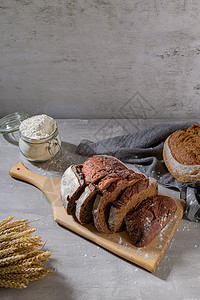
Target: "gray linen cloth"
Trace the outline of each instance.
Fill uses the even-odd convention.
[[[200,221],[200,181],[189,184],[182,184],[171,175],[167,169],[164,163],[162,154],[164,141],[170,134],[179,129],[185,129],[194,124],[194,123],[181,123],[177,124],[160,124],[129,134],[106,139],[97,142],[93,142],[83,139],[78,146],[77,151],[80,154],[90,156],[95,155],[106,154],[114,156],[126,163],[132,163],[142,172],[149,176],[154,177],[158,182],[160,184],[168,188],[176,189],[180,191],[180,197],[186,201],[186,207],[185,216],[192,221]]]

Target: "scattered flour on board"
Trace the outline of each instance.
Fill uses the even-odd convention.
[[[123,240],[120,236],[118,237],[116,242],[120,245],[124,247],[125,249],[132,250],[132,247],[128,246],[128,244],[127,243],[123,241]]]

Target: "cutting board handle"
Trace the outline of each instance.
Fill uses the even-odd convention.
[[[20,162],[14,166],[9,172],[9,175],[13,177],[14,178],[22,180],[34,185],[35,186],[44,192],[43,188],[44,186],[44,184],[48,177],[38,175],[30,171],[26,168],[22,162]]]
[[[14,178],[22,180],[31,184],[37,187],[38,188],[46,195],[50,202],[52,206],[54,214],[54,218],[56,222],[59,216],[64,216],[66,215],[60,195],[60,185],[61,177],[49,177],[38,175],[32,172],[26,168],[22,162],[21,162],[17,164],[8,172]]]

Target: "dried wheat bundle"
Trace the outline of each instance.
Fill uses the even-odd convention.
[[[0,287],[13,288],[17,288],[19,289],[26,288],[28,283],[42,278],[48,274],[54,271],[51,269],[45,268],[44,263],[48,261],[50,256],[51,255],[49,251],[43,251],[41,247],[44,245],[39,236],[32,234],[38,229],[31,228],[30,222],[26,219],[14,221],[12,221],[14,217],[8,217],[0,222]]]

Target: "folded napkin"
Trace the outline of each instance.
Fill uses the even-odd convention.
[[[185,216],[192,221],[200,221],[200,181],[189,184],[183,184],[176,180],[168,171],[164,163],[162,154],[163,150],[163,145],[166,138],[175,131],[179,129],[185,129],[194,124],[192,123],[181,123],[177,124],[160,124],[129,134],[106,139],[97,142],[93,142],[83,139],[78,146],[77,151],[80,154],[89,156],[96,155],[105,154],[114,156],[126,163],[133,163],[140,171],[148,176],[154,177],[158,182],[160,184],[168,188],[176,189],[180,191],[180,197],[186,201],[186,207]]]

